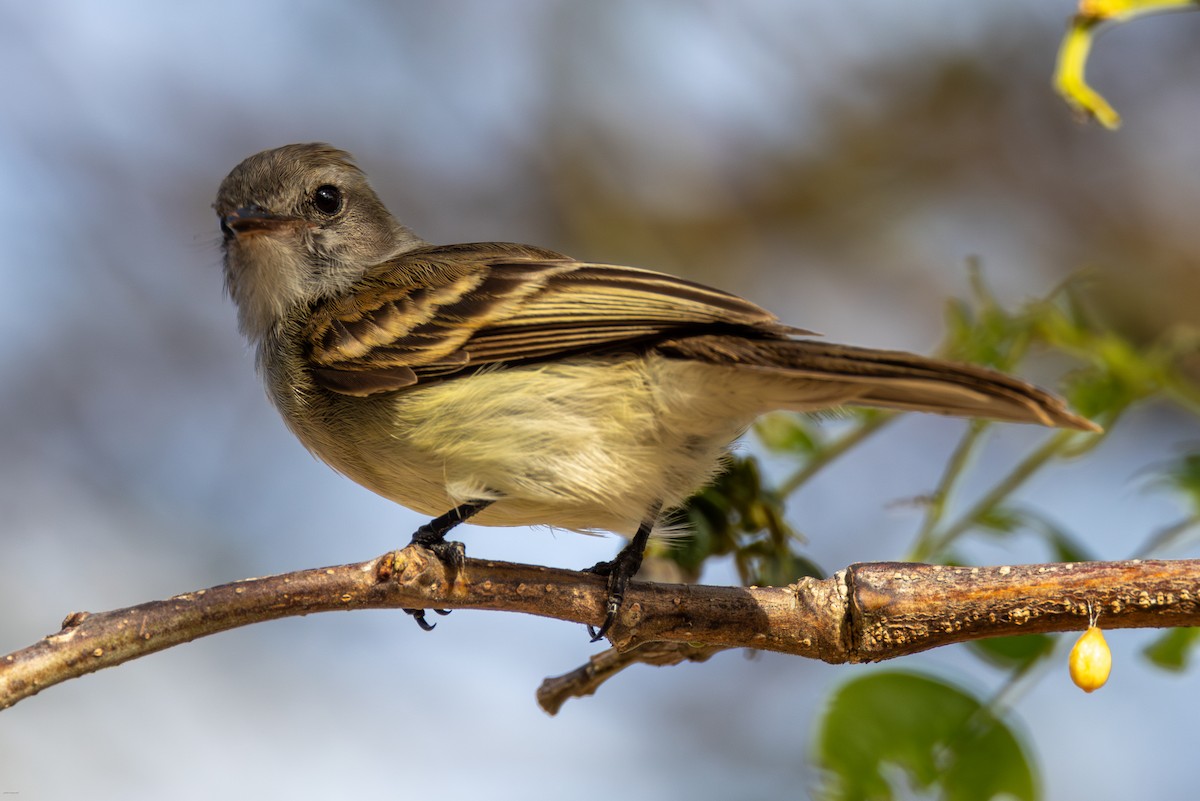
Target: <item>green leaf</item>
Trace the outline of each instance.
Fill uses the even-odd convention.
[[[1057,524],[1048,517],[1035,510],[1011,505],[997,505],[985,511],[976,518],[977,525],[983,532],[1005,535],[1020,531],[1029,531],[1043,538],[1049,546],[1055,561],[1069,562],[1086,561],[1090,558],[1085,548],[1065,529]]]
[[[821,578],[828,574],[809,558],[787,551],[781,552],[763,547],[763,543],[753,543],[738,553],[739,560],[744,560],[744,570],[748,584],[756,586],[786,586],[806,576]]]
[[[1166,487],[1182,494],[1186,497],[1195,512],[1200,515],[1200,452],[1189,452],[1170,462],[1157,467],[1158,474],[1154,480],[1153,485]]]
[[[1020,529],[1028,527],[1028,519],[1024,512],[1015,508],[997,505],[983,512],[976,517],[976,524],[984,531],[1000,534],[1010,534]]]
[[[837,690],[819,726],[816,760],[827,773],[823,796],[835,799],[892,799],[904,788],[894,788],[886,778],[899,768],[918,791],[936,791],[937,796],[948,801],[981,801],[1002,796],[1029,801],[1038,797],[1035,777],[1019,739],[1008,726],[973,696],[936,678],[903,671],[887,671],[852,680]]]
[[[1019,513],[1022,526],[1042,536],[1049,544],[1054,561],[1065,562],[1087,561],[1093,558],[1086,549],[1071,533],[1044,514],[1032,509],[1021,509]]]
[[[1200,627],[1173,629],[1164,633],[1142,651],[1150,662],[1163,669],[1175,672],[1186,670],[1193,651],[1200,642]]]
[[[968,645],[968,649],[987,662],[997,667],[1008,669],[1024,669],[1052,650],[1054,645],[1054,638],[1044,634],[1031,634],[1006,637],[1000,637],[971,641]]]
[[[1054,527],[1047,531],[1047,537],[1050,543],[1055,561],[1064,562],[1077,562],[1093,560],[1094,556],[1075,538],[1060,528]]]
[[[777,453],[795,454],[810,456],[819,451],[824,446],[818,430],[813,420],[795,414],[783,413],[774,413],[760,418],[754,425],[755,433],[763,444],[770,450]]]
[[[789,583],[804,575],[813,575],[816,566],[794,552],[793,546],[803,539],[785,522],[783,501],[777,492],[764,486],[757,461],[751,456],[732,458],[726,469],[713,484],[698,493],[667,523],[684,527],[687,532],[656,551],[656,555],[675,561],[689,575],[698,576],[706,559],[716,556],[733,555],[742,582],[746,584],[769,584],[775,586]]]
[[[1109,365],[1102,366],[1077,371],[1069,377],[1064,392],[1071,407],[1080,414],[1091,419],[1128,406],[1140,396],[1116,371],[1106,369]]]

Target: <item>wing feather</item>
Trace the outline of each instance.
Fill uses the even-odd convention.
[[[766,338],[806,332],[781,325],[774,316],[745,299],[672,276],[635,268],[576,262],[549,251],[516,245],[489,243],[424,248],[406,253],[369,271],[351,294],[327,301],[314,308],[306,335],[309,361],[316,381],[332,391],[359,396],[400,389],[490,364],[523,363],[562,355],[601,352],[690,332],[753,330]]]

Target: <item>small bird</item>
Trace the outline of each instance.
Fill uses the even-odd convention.
[[[223,236],[225,282],[271,399],[299,441],[327,464],[370,490],[433,518],[412,537],[449,561],[459,552],[444,536],[464,519],[495,526],[544,525],[585,532],[611,531],[631,539],[615,558],[589,569],[609,579],[605,621],[592,638],[601,639],[612,624],[656,522],[715,476],[731,443],[760,415],[772,410],[812,411],[853,404],[1098,431],[1051,393],[992,370],[905,353],[825,343],[740,297],[659,272],[578,261],[544,248],[508,243],[430,245],[391,216],[349,154],[320,143],[288,145],[249,156],[222,181],[214,206]],[[408,610],[427,629],[422,610]]]

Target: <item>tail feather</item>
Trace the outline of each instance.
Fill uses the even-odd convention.
[[[662,355],[685,358],[767,372],[798,380],[795,397],[785,404],[787,408],[806,410],[827,405],[834,396],[837,404],[859,405],[1038,424],[1095,432],[1101,430],[1096,424],[1070,411],[1061,398],[1024,381],[990,369],[901,352],[854,347],[807,340],[757,339],[728,335],[702,335],[662,343],[656,348]]]

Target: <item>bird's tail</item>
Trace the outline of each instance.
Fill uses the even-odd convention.
[[[779,376],[792,388],[773,401],[784,408],[806,411],[837,405],[857,405],[1031,423],[1096,432],[1101,427],[1069,410],[1061,398],[1026,382],[994,370],[907,353],[839,345],[810,340],[757,339],[728,335],[701,335],[661,343],[656,349],[665,356],[694,359]]]

